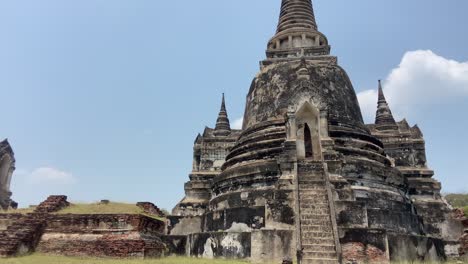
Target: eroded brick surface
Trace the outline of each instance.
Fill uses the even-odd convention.
[[[0,232],[0,256],[7,257],[25,254],[36,250],[40,252],[60,255],[75,256],[116,257],[120,258],[133,257],[155,257],[160,256],[166,252],[166,247],[160,238],[165,230],[165,222],[146,215],[124,214],[52,214],[69,205],[66,196],[51,196],[36,208],[35,212],[30,214],[8,214],[0,215],[0,221],[4,230]],[[152,215],[158,212],[158,208],[149,202],[146,206],[147,214]]]

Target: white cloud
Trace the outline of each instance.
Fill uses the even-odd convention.
[[[359,92],[357,95],[360,105],[364,120],[368,123],[372,123],[373,118],[375,118],[375,114],[377,109],[377,101],[378,95],[377,90],[364,90],[366,91]]]
[[[410,111],[422,110],[426,107],[439,104],[446,104],[451,102],[456,98],[468,96],[468,62],[460,62],[442,57],[429,50],[419,50],[408,52],[404,55],[399,66],[391,71],[384,84],[384,92],[392,110],[398,119],[407,116]],[[366,90],[358,93],[358,97],[364,117],[367,122],[372,122],[375,115],[377,103],[377,90]]]
[[[242,129],[243,121],[243,117],[236,119],[233,123],[232,125],[233,129]]]
[[[26,175],[25,179],[28,183],[35,184],[46,184],[65,185],[69,185],[73,184],[77,182],[76,178],[69,172],[62,171],[58,169],[50,167],[40,167],[28,173],[21,169],[21,173],[26,173],[23,175]]]

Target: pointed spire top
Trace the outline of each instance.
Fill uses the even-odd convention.
[[[224,93],[222,95],[222,100],[221,107],[216,124],[215,130],[214,132],[215,136],[226,136],[230,134],[231,134],[230,122],[228,117],[226,108],[225,104],[225,100]]]
[[[318,30],[313,7],[311,0],[282,0],[280,15],[276,34],[268,43],[267,58],[276,58],[307,57],[321,55],[328,55],[330,51],[327,38],[321,33]]]
[[[383,91],[381,80],[378,80],[379,84],[378,93],[378,102],[381,103],[379,102],[387,103]]]
[[[225,100],[225,96],[223,92],[222,94],[222,100],[221,111],[227,112],[226,111]]]
[[[378,102],[378,106],[376,114],[376,119],[375,123],[378,130],[398,130],[398,126],[396,123],[390,108],[386,100],[383,90],[381,80],[379,80]]]

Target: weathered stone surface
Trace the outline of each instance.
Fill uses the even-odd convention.
[[[154,204],[150,202],[138,202],[136,205],[141,208],[143,209],[144,213],[148,214],[149,215],[162,216],[160,217],[164,216],[164,213]]]
[[[10,185],[12,176],[15,169],[15,159],[13,150],[8,141],[9,140],[4,140],[0,142],[0,210],[6,210],[10,208],[15,208],[19,205],[11,199],[12,193],[10,190]]]
[[[241,233],[233,232],[212,232],[208,233],[189,234],[187,245],[189,255],[194,257],[215,258],[219,257],[232,258],[246,258],[250,257],[251,251],[251,232],[245,232]]]
[[[204,217],[200,216],[168,216],[169,223],[168,226],[168,234],[174,236],[180,236],[192,234],[201,232],[203,227]]]
[[[267,59],[260,63],[261,69],[254,79],[247,96],[243,128],[222,147],[218,145],[226,140],[215,136],[230,131],[224,101],[217,123],[218,134],[209,129],[197,138],[195,146],[194,171],[186,188],[186,197],[173,212],[179,216],[174,226],[177,234],[187,234],[187,254],[209,257],[217,256],[245,258],[250,256],[253,261],[274,261],[279,263],[293,257],[305,263],[338,263],[344,261],[352,263],[387,263],[393,260],[440,260],[458,256],[459,238],[462,231],[461,222],[452,217],[451,211],[440,195],[441,184],[432,178],[434,172],[428,168],[423,135],[418,126],[410,127],[406,120],[396,123],[380,83],[375,124],[365,125],[353,86],[345,70],[339,66],[336,57],[330,56],[330,48],[326,36],[319,32],[310,0],[283,0],[277,32],[268,43]],[[223,160],[217,163],[220,167],[212,168],[213,163],[203,163],[198,153],[200,148],[210,149],[215,146],[223,150]],[[220,240],[230,235],[239,236],[234,241],[244,240],[247,246],[235,253],[220,246]],[[197,215],[193,230],[182,228],[195,222],[193,218],[184,218],[185,215]],[[266,247],[275,248],[274,252],[267,252]]]
[[[176,206],[172,211],[172,214],[178,216],[200,216],[207,212],[208,207],[208,203],[211,198],[211,185],[214,178],[219,175],[226,156],[230,149],[236,141],[240,133],[240,130],[231,129],[226,108],[224,94],[223,95],[220,112],[214,129],[206,127],[202,135],[197,136],[194,143],[193,166],[190,176],[190,181],[185,184],[185,197]]]

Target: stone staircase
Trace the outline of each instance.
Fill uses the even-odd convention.
[[[302,259],[301,264],[334,264],[339,263],[339,255],[337,251],[335,236],[334,223],[331,217],[331,212],[328,193],[328,187],[324,165],[322,162],[308,161],[303,161],[298,163],[298,176],[300,228],[302,249],[301,255]]]
[[[34,212],[36,213],[43,214],[51,213],[59,211],[64,208],[69,206],[70,204],[67,200],[67,196],[63,195],[53,195],[51,196],[50,196],[44,201],[37,206]]]
[[[14,223],[5,230],[0,232],[0,257],[9,257],[18,255],[22,255],[29,252],[33,251],[42,235],[46,226],[46,221],[44,217],[36,214],[28,214],[23,217]]]
[[[43,234],[47,224],[47,217],[49,213],[56,212],[68,206],[67,196],[59,195],[49,196],[49,197],[39,205],[36,208],[33,213],[26,214],[17,220],[5,230],[0,232],[0,257],[10,257],[27,254],[34,251],[40,239]]]

